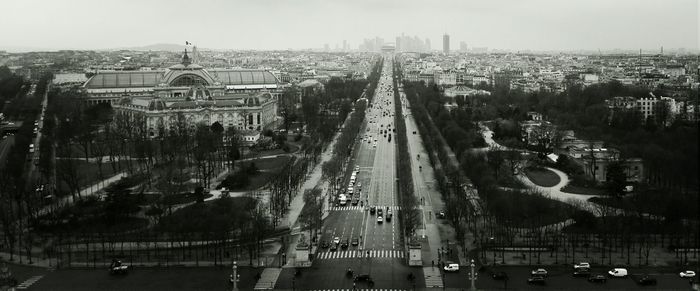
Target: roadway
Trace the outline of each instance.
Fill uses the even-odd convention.
[[[352,279],[345,274],[349,267],[357,274],[369,274],[375,283],[374,288],[410,288],[414,286],[405,278],[409,273],[420,271],[406,266],[406,254],[398,218],[399,209],[396,194],[396,165],[397,147],[394,129],[394,98],[391,57],[385,57],[384,67],[373,99],[367,108],[365,122],[358,135],[351,160],[343,179],[341,192],[347,192],[352,172],[356,171],[357,182],[353,185],[353,195],[347,196],[359,200],[355,206],[349,200],[346,206],[338,205],[332,207],[328,216],[324,221],[321,242],[332,244],[336,236],[341,241],[357,239],[359,243],[356,247],[351,244],[345,249],[339,246],[336,251],[329,248],[319,248],[311,269],[301,271],[305,274],[295,280],[295,287],[307,289],[340,288],[353,288]],[[276,288],[292,288],[292,270],[284,270],[277,283]],[[378,213],[369,213],[370,206],[383,211],[383,222],[378,222]],[[367,282],[356,282],[356,288],[368,288]],[[386,221],[388,209],[392,211],[393,219]],[[336,199],[339,192],[332,195]]]

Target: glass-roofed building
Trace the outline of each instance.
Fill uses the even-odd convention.
[[[212,124],[217,121],[226,129],[231,127],[240,131],[261,131],[274,125],[277,120],[277,99],[280,93],[278,80],[270,71],[258,70],[226,70],[222,69],[208,70],[197,64],[193,64],[185,51],[181,62],[164,70],[142,71],[106,71],[100,72],[88,79],[82,87],[86,94],[85,104],[111,103],[116,112],[132,116],[141,115],[146,117],[147,127],[151,138],[162,134],[162,130],[168,130],[176,121],[184,119],[191,126],[201,123]]]

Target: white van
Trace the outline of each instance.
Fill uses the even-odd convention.
[[[347,193],[351,195],[354,193],[354,188],[352,187],[348,187],[347,189]]]
[[[628,273],[627,269],[623,268],[614,268],[608,272],[609,275],[613,277],[625,277],[629,274]]]

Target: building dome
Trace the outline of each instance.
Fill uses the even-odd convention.
[[[256,106],[260,106],[260,101],[258,97],[248,97],[244,99],[244,106],[252,107]]]
[[[163,101],[159,98],[155,98],[151,100],[148,105],[148,110],[151,111],[158,110],[156,111],[165,110],[167,107],[164,101]]]

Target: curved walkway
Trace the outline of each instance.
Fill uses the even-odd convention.
[[[598,204],[588,201],[589,198],[595,197],[599,197],[599,195],[591,195],[575,194],[562,191],[561,189],[569,183],[569,179],[567,175],[561,171],[553,168],[545,167],[546,169],[551,171],[558,175],[560,179],[559,183],[557,185],[550,187],[545,187],[534,184],[527,176],[521,173],[515,177],[524,183],[527,187],[535,190],[549,197],[571,205],[580,209],[590,211],[598,206]],[[599,216],[601,215],[598,211],[592,211],[594,215]]]

